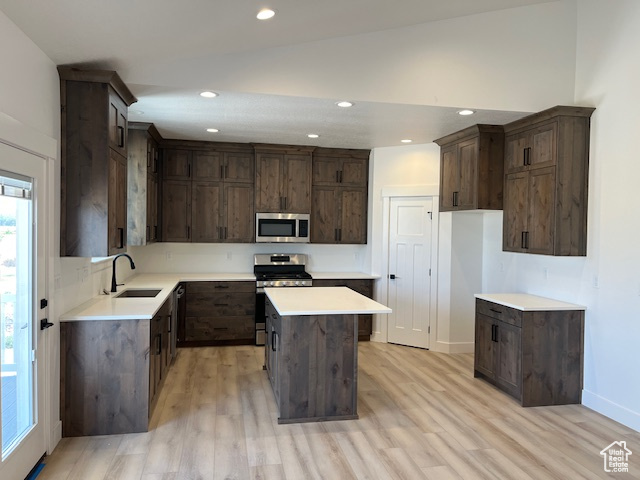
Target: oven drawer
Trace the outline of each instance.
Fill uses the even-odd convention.
[[[253,316],[249,316],[191,317],[187,316],[186,321],[186,330],[185,334],[187,342],[209,342],[246,340],[249,343],[253,343],[255,334],[255,322]]]

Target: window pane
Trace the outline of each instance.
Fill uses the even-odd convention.
[[[0,355],[2,431],[2,458],[6,455],[31,428],[34,424],[33,411],[33,365],[31,357],[33,333],[32,329],[31,260],[31,200],[5,196],[0,196]]]

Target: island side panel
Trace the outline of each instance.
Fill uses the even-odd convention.
[[[278,347],[279,353],[279,360],[280,412],[279,423],[357,418],[357,315],[337,315],[291,316],[281,317],[282,325],[281,343]]]
[[[69,322],[61,323],[61,414],[63,422],[63,436],[99,435],[147,431],[148,422],[149,342],[149,320],[99,321]]]

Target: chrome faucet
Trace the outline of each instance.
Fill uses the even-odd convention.
[[[117,284],[116,281],[116,261],[118,258],[123,256],[128,258],[130,262],[130,265],[132,270],[136,268],[134,263],[132,259],[129,255],[125,253],[122,253],[117,255],[113,258],[112,276],[111,293],[117,292],[117,286],[123,285],[125,284]]]

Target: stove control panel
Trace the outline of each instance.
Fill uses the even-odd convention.
[[[312,280],[258,280],[256,284],[257,288],[274,287],[312,287]]]

